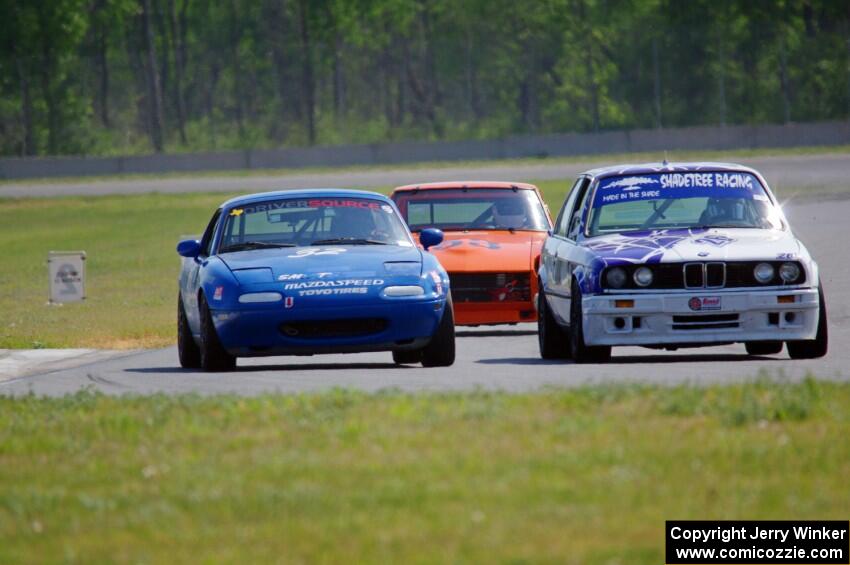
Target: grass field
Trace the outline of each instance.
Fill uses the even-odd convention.
[[[0,244],[0,253],[13,268],[0,269],[0,348],[81,347],[131,348],[166,344],[173,341],[179,259],[174,249],[180,234],[201,233],[213,210],[224,198],[220,195],[167,196],[153,195],[86,198],[0,200],[0,225],[7,226]],[[87,302],[47,307],[46,253],[51,250],[85,250],[87,254]]]
[[[757,383],[703,389],[612,387],[513,395],[493,393],[410,395],[392,392],[372,395],[341,391],[302,396],[113,398],[84,393],[58,399],[0,397],[0,563],[116,562],[459,563],[662,563],[664,519],[846,519],[850,501],[846,480],[850,473],[850,385],[807,381],[799,384]]]

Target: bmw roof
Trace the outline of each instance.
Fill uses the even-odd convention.
[[[346,189],[323,188],[319,189],[308,189],[286,190],[258,193],[240,196],[230,199],[222,204],[220,208],[226,208],[234,206],[240,206],[271,199],[290,198],[327,197],[335,198],[356,197],[365,197],[378,199],[389,203],[392,201],[386,196],[376,192],[360,190]]]
[[[758,172],[751,168],[739,164],[718,162],[700,162],[664,163],[654,162],[656,163],[632,164],[624,164],[597,168],[585,171],[583,175],[599,178],[612,176],[674,172],[732,171],[748,172],[760,176]]]

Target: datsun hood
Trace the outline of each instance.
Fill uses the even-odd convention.
[[[528,271],[532,269],[535,257],[539,256],[542,246],[547,234],[543,232],[519,231],[512,232],[506,231],[483,230],[464,232],[445,232],[445,239],[440,245],[428,249],[433,253],[448,272],[509,272]]]
[[[773,260],[779,258],[798,258],[801,252],[800,244],[790,231],[755,229],[697,229],[691,230],[660,230],[606,235],[584,240],[583,245],[608,264],[620,262],[631,263],[643,263],[700,261]]]

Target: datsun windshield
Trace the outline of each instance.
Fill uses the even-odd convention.
[[[323,245],[392,245],[413,246],[408,233],[392,206],[377,200],[365,198],[295,198],[271,200],[253,203],[227,211],[219,253],[265,248]]]
[[[510,229],[543,231],[549,228],[543,205],[533,190],[493,189],[434,189],[415,192],[403,192],[396,196],[397,203],[411,230],[415,231],[431,227],[447,230],[503,230]]]
[[[783,229],[781,215],[770,199],[756,176],[744,172],[689,172],[685,173],[659,173],[603,178],[595,191],[588,220],[588,234],[592,236],[609,233],[653,229],[680,228],[738,228]]]

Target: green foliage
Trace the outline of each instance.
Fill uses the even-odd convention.
[[[0,25],[0,155],[144,153],[151,150],[158,98],[161,102],[166,152],[292,145],[362,143],[403,140],[478,139],[525,133],[546,133],[646,127],[846,119],[850,110],[850,11],[837,1],[665,0],[471,0],[463,3],[449,0],[228,0],[38,0],[10,4]],[[150,21],[151,42],[146,34],[145,20]]]

